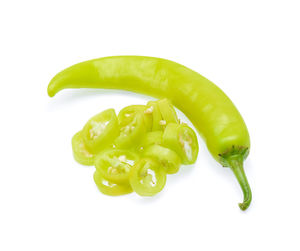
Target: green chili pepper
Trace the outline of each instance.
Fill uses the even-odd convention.
[[[118,117],[119,121],[123,121],[123,123],[127,121],[128,124],[137,113],[141,113],[146,127],[147,131],[151,131],[152,127],[152,114],[146,109],[149,108],[145,105],[132,105],[124,108],[119,112]]]
[[[58,91],[68,88],[96,88],[121,89],[141,93],[160,98],[167,98],[178,108],[186,114],[204,139],[212,156],[225,167],[230,167],[238,180],[244,195],[244,201],[238,205],[243,210],[247,209],[250,204],[252,197],[249,185],[243,169],[243,162],[246,158],[249,152],[250,146],[250,140],[247,128],[242,117],[230,99],[224,93],[224,92],[211,82],[196,72],[184,66],[168,60],[158,58],[138,56],[118,56],[96,59],[80,63],[70,67],[57,74],[51,81],[48,87],[48,93],[50,97],[54,96]]]
[[[129,176],[129,181],[132,188],[135,192],[141,196],[152,196],[160,192],[164,187],[166,183],[166,173],[164,169],[165,168],[161,168],[160,163],[155,160],[151,158],[142,158],[130,169]]]
[[[148,109],[146,111],[150,113],[151,111],[152,115],[152,131],[163,130],[165,126],[166,122],[166,121],[163,120],[161,113],[158,106],[158,103],[154,101],[150,101],[147,103]]]
[[[147,147],[151,145],[156,144],[161,145],[162,143],[163,135],[163,131],[152,131],[147,133],[146,133],[141,142],[138,148],[140,149],[138,150],[142,152],[146,147]]]
[[[82,135],[82,131],[78,131],[72,138],[72,143],[73,155],[76,161],[81,164],[90,166],[94,165],[95,155],[88,150],[83,140]]]
[[[111,149],[102,153],[98,155],[95,161],[95,165],[96,169],[102,176],[102,177],[111,182],[118,184],[126,184],[129,182],[128,177],[129,172],[132,166],[136,163],[139,158],[139,156],[133,152],[128,150]]]
[[[115,143],[118,148],[127,148],[134,145],[138,144],[146,132],[147,130],[144,122],[143,115],[142,113],[137,113],[133,116],[128,117],[122,116],[118,116],[119,120],[120,128],[120,135],[115,139]]]
[[[178,123],[179,121],[175,110],[171,103],[166,99],[162,99],[157,101],[159,110],[161,114],[163,121],[165,121],[166,124],[171,123]]]
[[[93,153],[97,153],[105,148],[112,143],[115,138],[120,134],[118,120],[114,110],[112,109],[108,109],[96,115],[89,120],[85,125],[82,130],[82,137],[85,144],[89,150]]]
[[[99,190],[104,194],[112,196],[117,196],[132,193],[133,191],[130,185],[131,184],[117,184],[107,180],[96,170],[93,177],[96,184]]]
[[[163,136],[162,145],[171,149],[174,151],[181,157],[183,164],[191,164],[195,163],[197,158],[198,152],[198,144],[197,137],[194,131],[189,127],[185,124],[181,124],[171,123],[169,124],[168,124],[163,134]]]
[[[160,145],[153,144],[145,149],[143,153],[143,156],[151,158],[156,160],[165,170],[167,174],[174,174],[178,172],[181,164],[181,160],[179,156],[172,150],[168,148],[160,146]]]

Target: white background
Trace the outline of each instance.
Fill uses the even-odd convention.
[[[0,250],[225,250],[300,250],[299,238],[300,210],[299,194],[300,190],[299,140],[300,28],[299,1],[254,0],[202,1],[129,1],[74,1],[15,1],[0,2],[0,83],[1,87],[0,98],[1,120],[0,125],[1,153],[0,176]],[[78,131],[91,116],[107,108],[113,107],[118,111],[124,106],[132,104],[145,104],[151,97],[120,91],[85,90],[63,91],[51,100],[46,92],[48,82],[59,71],[75,63],[94,58],[112,55],[142,55],[162,57],[181,63],[197,71],[221,87],[234,102],[243,116],[250,131],[252,146],[245,168],[253,193],[253,203],[246,212],[240,211],[237,204],[243,198],[240,189],[230,170],[223,168],[213,160],[201,139],[198,161],[194,166],[182,168],[178,174],[168,177],[167,185],[161,194],[152,198],[142,198],[134,194],[115,198],[102,195],[97,189],[92,178],[94,168],[81,166],[73,160],[70,141],[73,134]]]

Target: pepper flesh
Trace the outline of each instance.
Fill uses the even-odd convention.
[[[84,142],[82,138],[82,131],[78,131],[72,138],[72,147],[74,159],[79,163],[83,165],[91,166],[94,165],[95,155],[89,151],[86,147]]]
[[[147,130],[145,123],[144,124],[143,114],[139,113],[137,113],[134,115],[127,119],[123,117],[122,116],[119,120],[120,128],[120,135],[115,139],[115,143],[118,148],[127,148],[134,145],[139,143],[139,142],[146,132]]]
[[[208,148],[213,157],[224,166],[228,166],[236,171],[234,172],[242,188],[244,195],[244,199],[243,203],[239,204],[242,210],[247,209],[250,204],[252,196],[250,188],[243,170],[243,162],[246,158],[249,152],[250,146],[250,140],[248,131],[245,122],[237,109],[232,102],[220,88],[204,77],[196,72],[184,66],[174,62],[160,58],[137,56],[115,56],[96,59],[80,63],[70,67],[57,74],[50,82],[48,88],[48,95],[52,97],[61,90],[68,88],[90,88],[121,89],[140,93],[159,98],[167,98],[189,118],[205,141]],[[231,160],[232,156],[237,156],[235,161],[234,168]]]
[[[123,195],[131,193],[133,191],[130,185],[128,184],[118,184],[111,182],[107,180],[97,171],[95,171],[94,174],[93,178],[96,185],[101,192],[106,195],[115,196]]]
[[[139,151],[142,151],[147,147],[151,145],[156,144],[161,145],[162,143],[163,136],[163,132],[161,131],[154,131],[146,133],[141,142],[139,146]]]
[[[158,193],[162,190],[166,183],[166,174],[164,170],[157,161],[151,158],[141,158],[131,169],[129,175],[129,181],[131,186],[135,192],[141,196],[152,196]]]
[[[163,120],[166,121],[166,124],[171,123],[179,123],[178,118],[175,110],[171,103],[166,99],[162,99],[157,101],[159,110],[160,110],[161,115]]]
[[[181,164],[181,160],[179,156],[172,150],[158,145],[153,144],[145,149],[143,153],[143,156],[151,158],[156,160],[165,170],[167,174],[174,174],[178,172]]]
[[[142,114],[142,115],[144,122],[145,125],[147,129],[147,131],[151,131],[152,127],[152,114],[148,112],[147,108],[149,108],[145,105],[132,105],[124,108],[119,112],[118,117],[119,121],[127,121],[127,123],[131,123],[130,122],[134,116],[138,113]]]
[[[154,131],[163,130],[165,126],[166,125],[161,123],[163,120],[161,113],[158,107],[158,103],[154,101],[149,101],[147,104],[148,108],[149,109],[147,110],[152,112],[152,131]]]
[[[85,125],[82,130],[82,134],[83,140],[90,151],[95,154],[102,150],[106,147],[113,142],[113,141],[119,134],[119,126],[116,115],[114,109],[108,109],[96,115],[91,118]]]
[[[131,168],[139,158],[138,155],[131,151],[127,150],[112,149],[102,153],[98,155],[95,161],[95,165],[96,169],[101,175],[105,179],[116,184],[125,184],[129,183],[128,175]]]
[[[199,148],[198,145],[197,137],[194,131],[189,127],[185,124],[182,124],[170,123],[166,128],[163,135],[162,145],[174,151],[181,157],[183,164],[192,164],[196,162],[197,157]]]

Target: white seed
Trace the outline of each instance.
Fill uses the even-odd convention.
[[[105,129],[105,128],[109,122],[110,121],[101,122],[91,121],[91,125],[92,127],[89,132],[90,132],[90,137],[93,139],[97,138]]]
[[[130,130],[130,126],[127,125],[127,126],[121,128],[121,132],[127,134]]]
[[[91,157],[89,158],[93,157],[93,154],[89,153],[87,150],[83,150],[85,151],[83,152],[86,157]]]
[[[91,129],[89,130],[90,134],[90,138],[94,139],[94,134],[93,129]]]
[[[192,153],[192,149],[190,144],[188,143],[190,142],[184,141],[184,150],[188,159],[188,160],[192,160],[192,156],[193,158]]]
[[[164,120],[160,120],[159,124],[162,125],[166,125],[166,121]]]
[[[121,155],[121,157],[120,155],[118,159],[122,162],[126,162],[127,159],[125,155]]]
[[[87,157],[93,157],[93,153],[92,155],[86,148],[84,144],[84,143],[81,142],[79,145],[80,152]]]
[[[136,163],[134,162],[136,161],[127,159],[126,162],[128,165],[132,166]]]
[[[154,108],[155,107],[151,106],[143,112],[146,114],[151,114],[153,112]]]

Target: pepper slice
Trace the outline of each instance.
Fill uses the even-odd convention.
[[[88,149],[93,153],[97,153],[105,148],[112,143],[115,138],[119,135],[119,127],[117,117],[115,113],[114,109],[108,109],[96,115],[89,120],[84,127],[82,131],[82,136],[85,143]]]
[[[158,107],[159,109],[163,120],[166,121],[166,124],[171,123],[178,123],[179,121],[177,114],[174,108],[171,103],[168,99],[162,99],[157,101]]]
[[[82,131],[78,131],[72,138],[72,147],[74,159],[79,163],[83,165],[91,166],[94,165],[95,157],[95,155],[89,151],[85,145],[85,144],[82,137]]]
[[[155,144],[161,145],[162,144],[162,140],[163,132],[161,131],[153,131],[145,134],[144,138],[142,140],[140,145],[139,150],[142,151],[149,146]]]
[[[196,162],[197,157],[199,148],[198,143],[197,137],[194,131],[189,126],[185,124],[181,124],[169,123],[166,128],[163,135],[163,145],[173,150],[174,151],[181,157],[183,164],[192,164]]]
[[[143,151],[143,156],[150,157],[158,161],[163,168],[165,169],[166,173],[171,174],[177,173],[180,167],[181,161],[181,160],[179,156],[173,151],[165,147],[158,145],[152,145],[145,149],[144,153]]]
[[[120,131],[120,135],[115,139],[115,143],[116,147],[120,148],[124,148],[128,149],[128,148],[138,144],[143,137],[146,132],[146,129],[143,117],[143,114],[139,113],[137,113],[133,116],[126,117],[120,116],[119,117]]]
[[[130,185],[128,184],[122,185],[113,183],[107,180],[103,177],[101,175],[98,171],[95,171],[93,177],[96,184],[99,190],[104,194],[112,196],[117,196],[131,193],[133,191]]]
[[[163,119],[160,111],[158,105],[157,101],[149,101],[147,104],[147,108],[146,112],[151,113],[152,113],[153,122],[152,123],[152,131],[161,130],[163,130],[165,125],[166,125],[166,121],[164,120]]]
[[[144,121],[144,123],[147,129],[147,131],[151,131],[152,127],[152,113],[147,110],[149,108],[145,105],[132,105],[124,108],[119,112],[118,117],[119,121],[124,121],[124,123],[129,123],[136,114],[137,113],[141,113]]]
[[[119,184],[128,184],[129,180],[129,172],[131,168],[136,162],[139,158],[139,156],[133,152],[126,150],[112,149],[114,150],[108,150],[97,156],[95,163],[96,170],[100,173],[103,178],[111,182]]]
[[[130,171],[129,178],[130,184],[134,191],[138,194],[142,196],[152,196],[156,194],[162,190],[166,183],[166,174],[165,170],[161,167],[160,163],[150,158],[142,158],[134,165]]]

